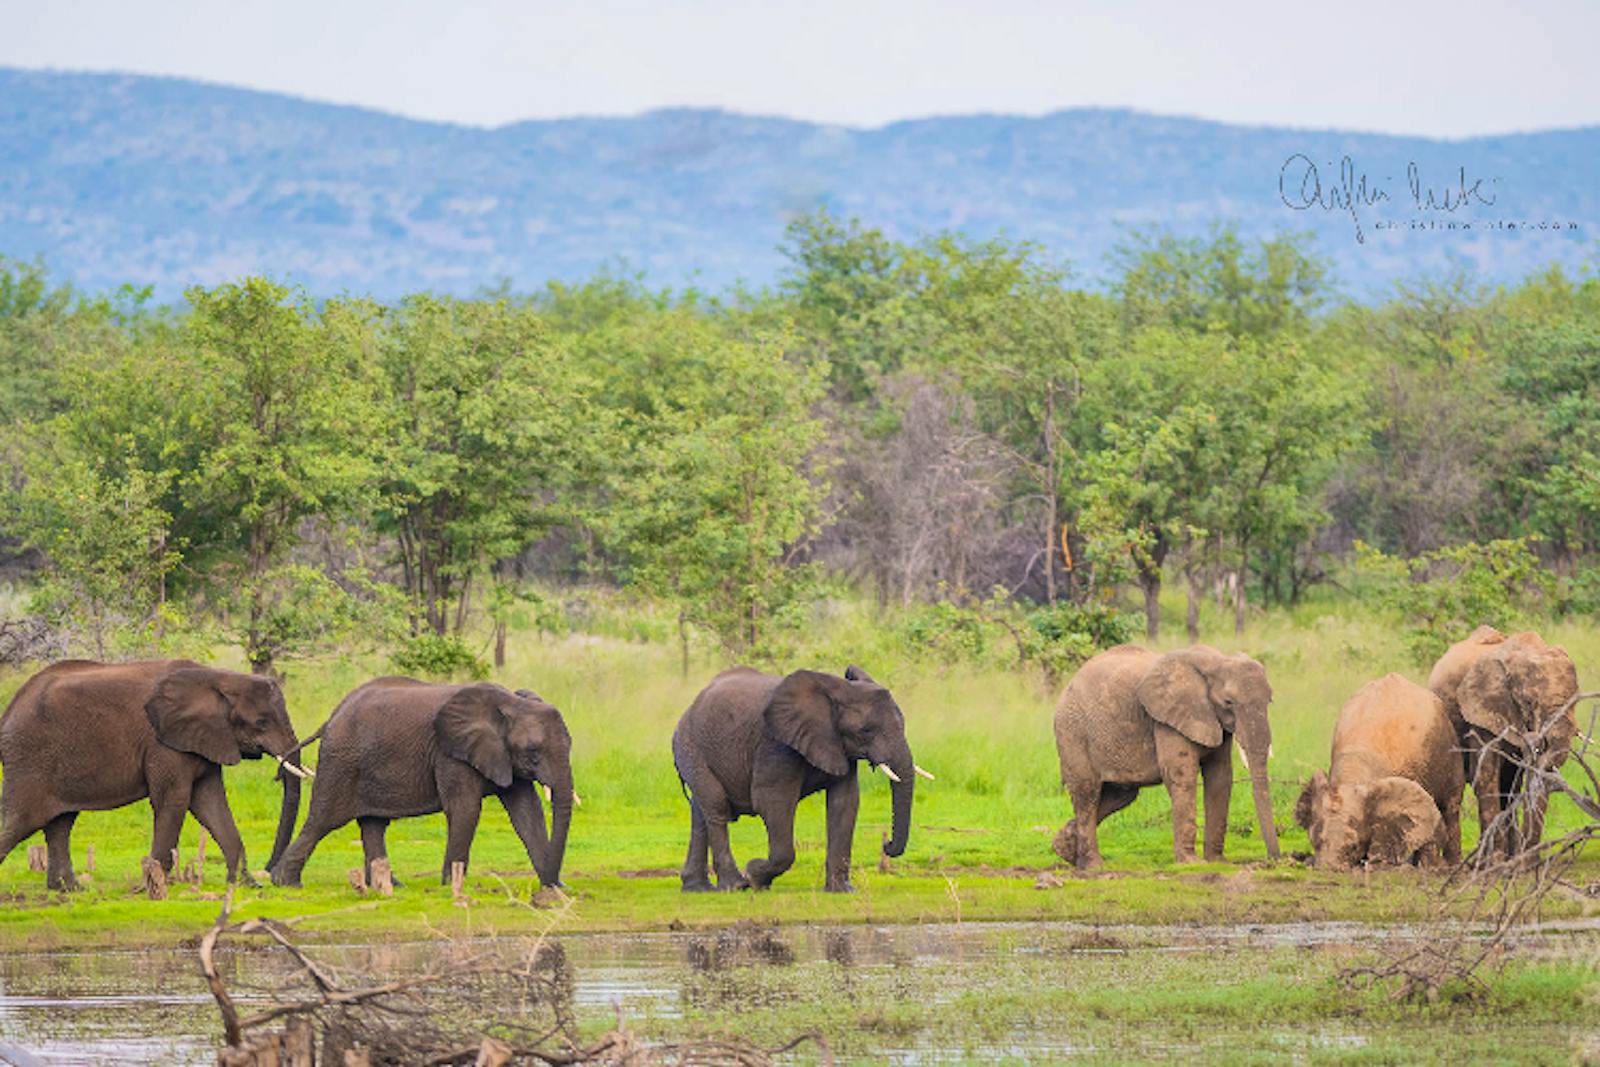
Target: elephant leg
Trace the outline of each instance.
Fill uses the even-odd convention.
[[[791,785],[786,783],[778,787],[752,791],[752,803],[765,825],[768,839],[768,853],[766,857],[753,859],[746,865],[745,874],[752,886],[759,889],[767,888],[773,880],[791,867],[795,859],[794,838],[794,818],[799,799],[799,786],[797,781]]]
[[[859,806],[859,785],[857,779],[856,764],[852,763],[848,774],[827,787],[826,797],[827,817],[827,845],[825,890],[831,892],[853,892],[849,879],[852,856],[852,847]]]
[[[244,846],[228,804],[221,769],[209,770],[196,781],[191,795],[189,808],[203,828],[216,840],[225,860],[227,868],[227,881],[232,883],[240,879],[253,887],[256,883],[248,869]]]
[[[17,845],[46,826],[49,820],[27,819],[23,818],[14,810],[7,810],[0,832],[0,861],[4,860]]]
[[[1102,864],[1097,841],[1098,809],[1102,786],[1098,781],[1085,787],[1069,785],[1074,815],[1058,837],[1057,852],[1065,859],[1070,859],[1078,870],[1098,869]],[[1071,855],[1061,846],[1071,840]],[[1068,837],[1069,828],[1074,832]]]
[[[499,793],[499,797],[542,885],[553,885],[558,881],[557,873],[550,869],[550,843],[538,790],[532,782],[517,780],[507,789]]]
[[[481,812],[481,797],[455,799],[445,810],[447,825],[447,844],[440,882],[448,886],[451,882],[452,865],[462,863],[464,873],[469,861],[471,847]]]
[[[1512,834],[1505,828],[1500,827],[1492,841],[1489,836],[1501,812],[1501,801],[1499,783],[1501,759],[1491,746],[1482,746],[1477,749],[1472,783],[1477,802],[1480,826],[1480,849],[1489,854],[1508,853]]]
[[[305,863],[322,839],[328,834],[349,822],[349,817],[333,818],[318,810],[313,796],[313,804],[306,821],[271,873],[272,880],[275,885],[297,888],[301,886],[301,877]]]
[[[1165,738],[1158,735],[1157,748],[1163,781],[1171,797],[1174,859],[1179,864],[1195,862],[1197,781],[1198,775],[1198,757],[1191,743],[1184,739]]]
[[[357,819],[364,855],[364,876],[368,885],[372,885],[372,865],[376,860],[388,860],[386,845],[386,832],[390,819],[377,816],[362,816]],[[399,887],[403,884],[391,875],[391,884],[395,887]]]
[[[1224,858],[1225,838],[1233,778],[1233,762],[1231,746],[1226,743],[1206,755],[1199,767],[1203,778],[1205,817],[1203,855],[1206,862],[1221,862]]]
[[[1452,866],[1458,865],[1462,860],[1461,837],[1461,798],[1458,794],[1446,804],[1442,812],[1442,819],[1439,831],[1439,850],[1446,864]]]
[[[1095,823],[1097,827],[1109,816],[1129,806],[1139,794],[1139,787],[1120,783],[1107,782],[1102,785],[1096,807]]]
[[[703,892],[713,890],[709,869],[709,840],[705,816],[698,801],[690,797],[691,832],[687,856],[680,876],[683,892]]]
[[[153,790],[150,799],[154,815],[150,856],[169,874],[172,870],[175,852],[183,824],[189,810],[193,781],[181,781],[173,783],[158,793]]]
[[[72,891],[78,888],[73,868],[70,847],[70,834],[78,812],[65,812],[52,819],[44,826],[44,834],[47,847],[47,885],[50,889]]]

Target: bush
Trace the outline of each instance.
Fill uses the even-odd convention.
[[[1127,642],[1135,631],[1135,619],[1105,603],[1076,604],[1065,602],[1024,611],[999,590],[987,601],[970,608],[945,601],[915,607],[903,616],[898,628],[901,641],[914,653],[951,662],[1009,665],[1031,662],[1041,667],[1052,681],[1073,669],[1100,650]]]
[[[1366,595],[1399,614],[1409,650],[1418,665],[1430,665],[1451,645],[1484,623],[1506,630],[1537,615],[1540,606],[1550,606],[1556,589],[1550,576],[1543,570],[1526,537],[1446,547],[1408,559],[1393,558],[1357,540],[1357,569],[1370,579]]]
[[[488,663],[473,651],[459,635],[438,635],[427,633],[412,637],[391,654],[391,660],[403,673],[446,679],[464,675],[475,680],[487,679],[490,669]]]

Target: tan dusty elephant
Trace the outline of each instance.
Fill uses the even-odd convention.
[[[1195,861],[1197,779],[1203,777],[1206,815],[1204,855],[1207,861],[1221,861],[1233,772],[1231,744],[1236,735],[1252,776],[1256,812],[1269,857],[1280,856],[1266,775],[1271,739],[1267,710],[1272,696],[1263,665],[1244,655],[1227,655],[1202,645],[1163,654],[1128,644],[1105,651],[1085,662],[1058,700],[1054,723],[1062,780],[1072,798],[1074,816],[1054,838],[1057,855],[1083,869],[1100,866],[1097,825],[1132,802],[1141,787],[1164,784],[1171,796],[1175,859],[1179,862]]]
[[[1530,748],[1539,768],[1555,771],[1567,760],[1577,727],[1575,710],[1568,705],[1577,692],[1577,675],[1572,661],[1563,648],[1547,644],[1534,632],[1522,632],[1507,637],[1489,625],[1480,627],[1464,640],[1449,648],[1432,669],[1427,686],[1442,699],[1464,758],[1465,773],[1477,797],[1481,834],[1487,835],[1501,813],[1526,786],[1514,759]],[[1494,841],[1480,841],[1485,852],[1512,855],[1536,844],[1542,835],[1547,797],[1541,792]]]
[[[1329,772],[1317,770],[1300,795],[1295,812],[1296,821],[1309,832],[1318,867],[1341,870],[1365,863],[1384,865],[1457,863],[1461,859],[1460,810],[1465,779],[1453,728],[1437,695],[1400,675],[1392,673],[1363,687],[1342,706],[1334,731]]]

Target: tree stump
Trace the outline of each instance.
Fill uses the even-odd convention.
[[[508,1067],[512,1062],[513,1048],[503,1040],[493,1037],[484,1037],[473,1067]]]
[[[394,887],[392,871],[390,861],[386,858],[374,859],[371,865],[371,887],[382,896],[389,897],[393,895]]]
[[[141,859],[141,869],[144,891],[150,900],[163,900],[167,898],[167,881],[166,874],[160,863],[151,857],[146,856]]]
[[[48,871],[48,860],[47,847],[43,845],[33,845],[28,847],[27,856],[29,871],[42,873]]]

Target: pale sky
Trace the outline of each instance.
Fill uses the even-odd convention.
[[[931,115],[988,112],[1038,114],[1067,107],[1104,105],[1257,124],[1324,127],[1448,137],[1600,123],[1600,0],[1231,2],[954,0],[812,0],[806,3],[603,0],[579,4],[507,0],[145,0],[0,0],[0,66],[176,75],[474,125],[576,115],[626,115],[669,106],[708,106],[857,126]]]

